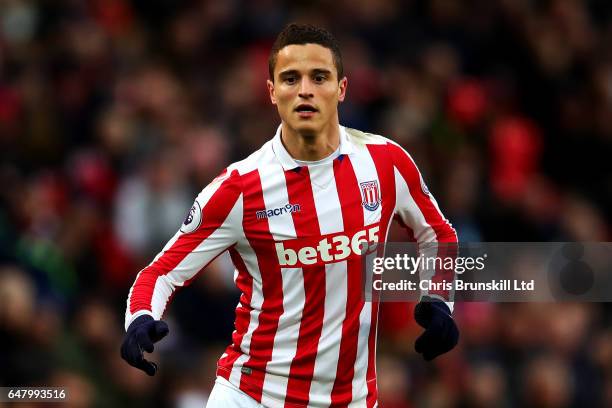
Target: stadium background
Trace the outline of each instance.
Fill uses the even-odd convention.
[[[347,101],[341,105],[341,124],[389,136],[410,151],[462,241],[611,241],[612,201],[612,2],[571,0],[293,1],[3,0],[0,7],[0,384],[68,386],[74,407],[200,407],[213,382],[215,362],[230,338],[236,298],[229,261],[220,258],[191,286],[178,292],[167,314],[172,334],[158,346],[154,358],[162,369],[153,379],[126,365],[119,357],[126,294],[135,276],[175,232],[198,191],[229,163],[244,157],[272,136],[279,120],[266,95],[267,57],[273,38],[288,21],[310,22],[331,28],[340,41],[349,82]],[[498,304],[470,303],[457,305],[455,315],[462,333],[459,348],[427,365],[412,350],[419,329],[413,322],[410,304],[386,304],[381,315],[378,368],[381,407],[518,406],[551,407],[612,405],[612,316],[610,304]]]

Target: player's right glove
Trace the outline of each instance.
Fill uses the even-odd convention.
[[[154,320],[150,315],[143,315],[136,318],[130,325],[127,330],[121,349],[121,357],[132,366],[142,370],[150,376],[154,376],[157,370],[157,365],[153,362],[144,359],[143,351],[150,353],[154,351],[154,343],[160,340],[168,334],[169,330],[168,326],[165,322],[158,320]]]
[[[458,342],[459,336],[459,331],[451,315],[450,309],[444,302],[425,295],[414,309],[414,316],[417,323],[425,329],[424,333],[415,341],[415,350],[422,355],[425,360],[429,361],[440,355],[449,351],[455,347]]]

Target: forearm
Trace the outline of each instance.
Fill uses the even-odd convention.
[[[131,322],[141,315],[149,315],[157,320],[161,319],[167,304],[172,294],[176,290],[176,285],[169,279],[168,275],[160,274],[153,267],[148,266],[139,273],[128,295],[125,317],[125,329],[127,330]]]

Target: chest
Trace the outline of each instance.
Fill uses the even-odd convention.
[[[262,240],[282,241],[295,239],[308,240],[329,235],[344,233],[350,235],[371,225],[380,223],[384,206],[390,205],[390,198],[383,189],[375,167],[357,163],[344,158],[323,165],[302,167],[286,171],[279,167],[266,168],[259,171],[259,186],[251,186],[244,195],[244,210],[243,225],[246,235]]]

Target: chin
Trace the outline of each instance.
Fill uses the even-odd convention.
[[[297,123],[293,128],[299,133],[303,136],[315,135],[320,129],[320,127],[315,125],[314,123]]]
[[[314,127],[300,127],[299,129],[298,127],[298,132],[304,137],[312,137],[316,136],[317,133],[319,133],[319,129]]]

